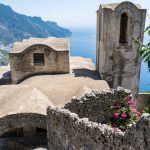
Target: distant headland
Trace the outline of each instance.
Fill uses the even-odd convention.
[[[21,41],[30,37],[33,37],[46,38],[51,36],[56,37],[67,37],[71,36],[71,31],[62,27],[58,26],[56,22],[46,21],[44,21],[39,17],[34,16],[34,17],[24,15],[16,12],[10,7],[0,3],[0,43],[6,45],[13,43],[17,41]]]

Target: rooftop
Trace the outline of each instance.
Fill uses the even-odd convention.
[[[29,86],[25,85],[3,85],[5,86],[0,86],[0,107],[1,105],[0,114],[0,118],[8,115],[22,113],[34,113],[46,115],[46,108],[49,106],[54,106],[54,104],[50,101],[48,100],[50,99],[39,90],[34,87]]]
[[[46,114],[47,105],[48,106],[63,106],[74,96],[82,96],[86,93],[90,93],[93,90],[100,90],[100,91],[109,89],[109,87],[106,81],[100,79],[98,72],[95,69],[95,67],[91,59],[87,58],[77,57],[71,57],[70,64],[71,62],[71,73],[69,74],[43,75],[39,75],[31,77],[25,80],[19,84],[17,85],[8,85],[0,86],[0,103],[1,107],[0,112],[0,118],[9,114],[24,113],[26,112],[31,113]],[[9,72],[8,68],[7,66],[6,71],[3,67],[3,72],[5,75],[4,71]]]
[[[44,45],[45,45],[57,51],[70,51],[70,42],[69,38],[57,38],[53,37],[45,38],[46,39],[42,38],[35,38],[31,37],[33,38],[25,39],[21,42],[18,42],[14,43],[13,50],[12,49],[11,53],[18,53],[22,52],[28,48],[29,47],[33,45],[39,45],[37,44]]]
[[[114,10],[118,7],[116,6],[119,6],[121,3],[110,3],[112,4],[102,4],[100,5],[102,9],[104,8],[108,8]],[[121,2],[124,3],[130,3],[134,5],[139,9],[143,9],[142,8],[140,4],[134,4],[130,2],[126,1],[125,2]]]

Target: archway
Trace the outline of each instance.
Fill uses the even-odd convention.
[[[3,146],[7,145],[8,148],[11,147],[11,149],[20,149],[33,147],[37,148],[38,147],[47,147],[47,139],[46,120],[46,116],[41,114],[27,113],[22,113],[18,114],[14,114],[6,116],[0,119],[0,142],[4,142],[5,145]],[[0,147],[1,149],[1,145]]]

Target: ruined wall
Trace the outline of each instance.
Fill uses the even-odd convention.
[[[18,53],[10,53],[9,58],[10,56],[10,62],[11,74],[13,83],[16,83],[22,80],[23,79],[36,74],[51,73],[53,74],[58,73],[69,73],[70,71],[70,61],[69,51],[57,51],[45,45],[37,44],[38,45],[34,45],[28,48],[22,52]],[[44,55],[45,62],[44,65],[34,65],[33,54],[36,53],[43,53]]]
[[[0,118],[0,136],[4,133],[9,131],[13,129],[25,127],[36,127],[46,129],[46,116],[44,115],[39,114],[25,113],[21,113],[19,114],[15,114],[9,115],[5,117]]]
[[[142,111],[146,106],[150,105],[150,93],[138,93],[137,105],[138,109],[138,110]]]
[[[115,150],[146,150],[150,149],[150,115],[145,113],[137,123],[133,125],[124,132],[118,129],[114,129],[105,124],[99,124],[95,122],[91,122],[86,118],[81,119],[75,114],[65,109],[55,108],[48,107],[47,120],[48,142],[48,149],[51,150],[55,150],[59,149],[64,150]]]
[[[64,108],[67,109],[68,109],[72,112],[78,114],[79,117],[82,118],[89,118],[90,121],[99,122],[103,123],[102,122],[106,123],[111,114],[111,106],[115,103],[113,102],[118,101],[126,96],[130,94],[130,91],[123,89],[119,87],[117,90],[110,90],[101,92],[99,91],[93,91],[93,92],[82,97],[74,98],[68,103],[66,104]]]
[[[68,110],[62,109],[48,108],[47,124],[48,138],[48,142],[49,150],[82,150],[95,150],[112,149],[119,150],[121,142],[123,137],[123,133],[119,130],[115,132],[114,129],[111,128],[106,125],[104,125],[92,122],[89,122],[88,119],[79,119],[77,115],[69,112]]]
[[[97,18],[98,16],[97,23],[97,57],[96,55],[97,61],[97,67],[96,67],[100,74],[102,78],[103,79],[107,81],[109,83],[110,87],[115,88],[118,86],[120,86],[131,90],[135,97],[137,97],[137,95],[139,87],[139,83],[140,71],[141,61],[138,53],[137,50],[140,46],[140,44],[134,39],[137,39],[141,41],[143,41],[144,28],[145,26],[146,10],[141,8],[139,5],[134,5],[133,3],[129,2],[124,2],[116,4],[101,5],[98,11],[97,12]],[[123,43],[120,42],[120,38],[121,18],[122,14],[126,14],[127,18],[128,18],[127,23],[127,28],[126,35],[127,41]]]
[[[150,148],[150,137],[149,139],[150,135],[150,114],[143,114],[140,120],[125,132],[123,140],[124,146],[127,150],[129,147],[129,145],[132,149],[137,150],[149,150]]]

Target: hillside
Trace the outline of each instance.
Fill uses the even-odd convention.
[[[8,51],[2,50],[0,48],[0,66],[3,66],[8,64],[9,56],[9,52]]]
[[[11,7],[1,4],[0,5],[0,42],[6,45],[17,41],[20,41],[25,38],[34,37],[45,38],[50,36],[59,37],[67,37],[71,35],[71,32],[67,29],[61,27],[56,24],[58,23],[48,21],[44,21],[39,17],[32,17],[20,14],[14,11]]]

